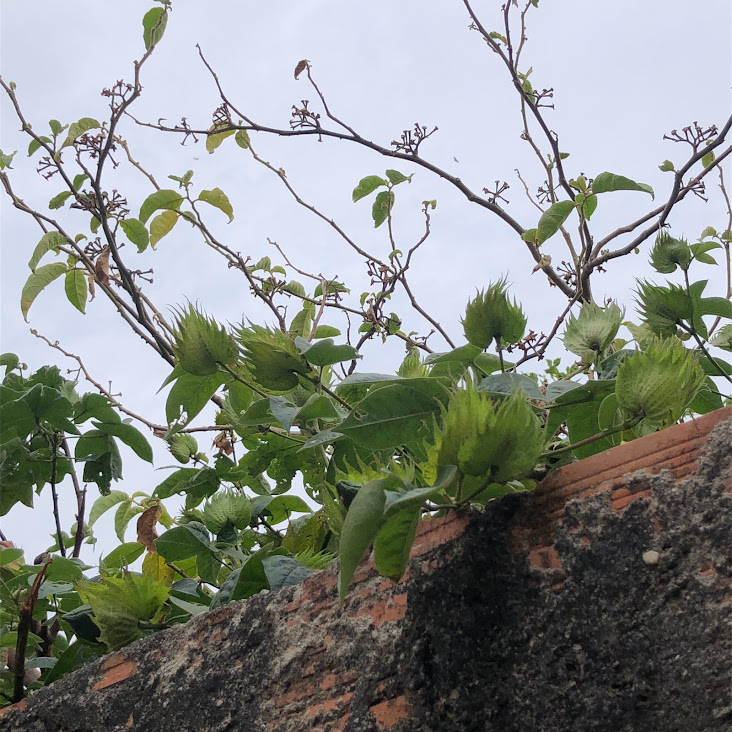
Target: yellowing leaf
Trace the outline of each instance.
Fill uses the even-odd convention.
[[[67,265],[63,263],[53,263],[38,268],[31,274],[23,288],[21,295],[21,311],[26,322],[28,312],[32,304],[40,292],[49,284],[67,271]]]
[[[199,196],[199,200],[206,202],[215,207],[223,211],[229,218],[230,223],[234,218],[232,206],[227,196],[219,187],[209,190],[202,190]]]
[[[174,211],[164,211],[153,219],[150,224],[150,245],[154,248],[158,241],[168,234],[173,228],[177,222],[178,218],[178,214]]]

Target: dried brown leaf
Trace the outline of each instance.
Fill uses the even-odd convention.
[[[98,282],[103,285],[109,285],[110,280],[109,277],[109,262],[110,250],[107,245],[99,254],[95,263],[95,274]]]
[[[294,78],[297,80],[300,74],[307,68],[309,68],[310,64],[309,60],[305,59],[299,61],[295,68],[294,74]]]
[[[157,501],[144,511],[139,517],[137,523],[137,539],[138,543],[143,544],[150,553],[156,553],[156,547],[154,541],[158,536],[155,528],[162,511],[161,505]]]

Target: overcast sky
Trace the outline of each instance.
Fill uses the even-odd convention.
[[[465,181],[474,191],[507,180],[510,213],[528,228],[539,219],[514,171],[518,168],[533,190],[543,181],[526,143],[521,141],[517,98],[498,59],[469,27],[469,18],[460,0],[372,0],[368,3],[321,1],[267,3],[177,0],[164,38],[143,71],[144,95],[132,110],[140,119],[177,121],[184,115],[196,127],[207,128],[219,99],[195,49],[198,42],[234,103],[255,121],[287,128],[292,104],[315,97],[305,80],[292,78],[296,63],[306,57],[333,111],[364,135],[386,146],[415,122],[440,129],[422,148],[422,155]],[[541,3],[529,13],[526,58],[535,88],[554,87],[556,109],[546,116],[569,157],[565,163],[570,176],[608,170],[653,185],[659,202],[668,194],[673,178],[657,169],[664,158],[683,163],[688,150],[661,140],[665,132],[693,123],[722,125],[730,111],[730,0],[661,0],[598,2],[560,1]],[[301,196],[334,219],[364,248],[386,255],[385,229],[373,230],[369,202],[351,203],[351,191],[361,177],[394,167],[415,178],[396,190],[395,233],[403,250],[422,234],[420,201],[437,198],[431,236],[414,265],[413,286],[419,301],[462,343],[458,318],[473,291],[506,274],[535,331],[548,329],[564,303],[532,269],[533,261],[513,230],[421,168],[387,160],[344,142],[258,136],[252,138],[261,155],[285,172]],[[2,78],[14,82],[26,117],[42,135],[52,117],[67,123],[88,115],[102,120],[109,114],[100,89],[132,76],[133,61],[143,55],[141,17],[154,4],[147,0],[97,4],[24,0],[0,4]],[[369,288],[361,258],[348,250],[329,228],[294,203],[279,181],[228,140],[213,156],[200,144],[181,147],[179,138],[141,129],[128,120],[118,132],[130,141],[133,154],[166,188],[168,175],[194,169],[197,189],[221,187],[233,202],[234,223],[214,211],[208,219],[218,236],[245,255],[278,257],[266,238],[278,241],[295,265],[331,277],[338,274],[356,295]],[[29,273],[27,261],[42,232],[12,208],[2,196],[0,349],[17,353],[33,370],[46,363],[74,366],[28,333],[31,326],[81,356],[94,375],[120,393],[126,406],[162,423],[165,394],[155,394],[170,368],[125,327],[102,297],[90,304],[84,317],[65,302],[60,280],[36,300],[26,325],[19,310],[20,291]],[[180,224],[156,249],[131,260],[135,267],[156,270],[149,294],[163,311],[188,299],[198,301],[221,321],[266,320],[268,314],[249,297],[244,281]],[[0,100],[0,148],[6,153],[18,150],[11,177],[18,195],[43,211],[62,185],[38,177],[8,99]],[[50,543],[50,495],[43,493],[35,511],[17,507],[0,520],[3,531],[33,556]],[[694,240],[706,225],[725,228],[725,208],[716,190],[711,190],[707,206],[690,196],[671,216],[672,232]],[[647,274],[647,247],[642,254],[611,263],[594,297],[614,296],[631,311],[634,277]],[[592,220],[596,237],[638,217],[650,207],[650,198],[640,192],[608,196]],[[151,492],[169,471],[155,472],[126,451],[122,490]],[[124,170],[109,183],[126,195],[133,213],[153,188],[134,171]],[[361,370],[390,371],[397,367],[404,351],[397,342],[386,349],[368,348]],[[393,308],[404,318],[404,330],[428,331],[427,325],[398,298]],[[500,29],[500,3],[475,2],[486,27]],[[72,233],[88,232],[88,215],[65,211],[57,216]],[[557,260],[563,256],[559,236],[544,247]],[[172,463],[158,441],[156,467]],[[720,285],[721,277],[711,269],[697,274]],[[73,521],[71,504],[65,500],[64,527]],[[435,335],[429,345],[438,350],[446,348]]]

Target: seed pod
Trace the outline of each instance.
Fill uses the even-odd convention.
[[[224,328],[189,304],[188,310],[179,311],[176,324],[174,350],[178,363],[185,371],[193,375],[206,376],[216,373],[219,363],[231,365],[237,362],[238,348],[233,338]]]
[[[503,279],[491,285],[486,291],[481,291],[467,304],[465,316],[462,320],[465,336],[470,343],[482,349],[486,349],[492,342],[508,344],[514,344],[521,340],[525,331],[527,320],[520,306],[515,302],[511,303],[506,294],[507,280]]]
[[[187,433],[183,434],[175,434],[168,439],[168,448],[174,458],[181,463],[186,464],[190,461],[192,457],[196,455],[198,451],[198,445],[196,439],[190,434]]]
[[[230,490],[226,490],[217,493],[204,505],[203,516],[205,527],[214,534],[218,534],[228,522],[236,528],[241,530],[249,525],[251,518],[251,503],[243,494]]]

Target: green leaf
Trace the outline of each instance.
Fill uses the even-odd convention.
[[[221,145],[224,140],[230,136],[235,134],[235,130],[227,130],[223,132],[216,132],[217,127],[212,127],[206,139],[205,148],[211,154]]]
[[[60,232],[52,231],[44,234],[36,246],[31,258],[28,263],[29,268],[34,271],[42,258],[48,251],[53,251],[58,255],[60,246],[67,244],[67,239]]]
[[[89,130],[99,128],[101,125],[96,119],[88,117],[84,117],[77,122],[70,124],[66,139],[60,149],[73,145],[77,138],[79,137]]]
[[[124,543],[126,530],[131,520],[137,515],[143,512],[144,509],[140,506],[134,504],[129,500],[120,504],[115,514],[114,523],[115,533],[119,540]]]
[[[0,547],[0,567],[5,566],[19,559],[23,556],[23,550],[15,547],[9,548]]]
[[[652,187],[646,184],[636,182],[626,177],[608,172],[603,172],[594,179],[592,186],[593,193],[597,194],[607,192],[623,190],[638,191],[649,193],[653,199],[655,196]]]
[[[52,143],[51,139],[45,136],[40,136],[38,140],[34,139],[29,143],[27,155],[30,157],[39,149],[41,148],[41,141],[48,144]]]
[[[115,569],[119,569],[131,565],[142,555],[145,550],[145,546],[137,542],[131,542],[127,543],[123,543],[118,546],[101,560],[106,570]]]
[[[152,463],[153,461],[153,454],[152,449],[149,443],[142,433],[130,424],[120,423],[109,423],[92,422],[93,426],[97,428],[101,433],[116,437],[133,450],[137,456],[146,461]]]
[[[74,404],[75,412],[74,421],[78,424],[84,422],[92,417],[104,422],[112,423],[121,421],[119,415],[112,406],[110,401],[107,397],[100,394],[91,393],[87,393],[78,401]]]
[[[196,494],[205,496],[214,494],[219,486],[219,481],[214,470],[209,469],[181,468],[173,473],[155,488],[154,495],[160,498],[167,498],[176,494],[190,491]]]
[[[521,237],[522,240],[528,242],[537,246],[539,245],[538,238],[538,230],[535,228],[525,230]]]
[[[404,176],[401,172],[391,169],[386,170],[386,175],[393,186],[406,181],[411,183],[412,176]]]
[[[274,592],[284,587],[299,584],[310,575],[315,573],[315,570],[304,566],[298,562],[295,558],[279,555],[265,557],[262,562],[270,590]]]
[[[67,298],[71,304],[84,314],[87,299],[88,289],[88,285],[87,278],[81,270],[73,269],[67,272],[65,279],[65,291]]]
[[[117,504],[130,500],[127,494],[121,491],[114,490],[107,495],[98,497],[93,504],[89,514],[88,523],[90,527],[107,511]]]
[[[147,248],[149,241],[149,234],[147,229],[143,223],[137,219],[133,218],[127,218],[120,221],[120,225],[129,241],[137,246],[138,252],[142,252]]]
[[[292,512],[299,513],[310,513],[311,509],[305,501],[298,496],[292,495],[281,495],[277,496],[263,495],[252,500],[252,516],[269,516],[269,523],[276,525],[288,519]]]
[[[708,297],[706,298],[701,298],[695,303],[701,306],[701,315],[713,315],[729,319],[732,319],[732,301],[723,297]]]
[[[380,187],[386,185],[386,181],[379,176],[372,175],[362,178],[357,187],[353,190],[352,197],[354,203],[368,195]]]
[[[384,523],[384,509],[386,501],[386,486],[393,482],[388,478],[371,481],[360,488],[353,500],[346,515],[341,533],[339,550],[340,558],[340,568],[338,581],[340,601],[342,605],[356,569],[366,551],[376,537],[377,533]]]
[[[168,396],[166,403],[166,420],[170,424],[178,420],[181,414],[181,410],[187,414],[186,424],[198,415],[218,389],[227,381],[228,375],[222,372],[217,372],[208,376],[197,376],[186,372],[177,378]]]
[[[235,137],[235,141],[237,145],[244,149],[248,149],[250,144],[250,139],[247,130],[237,130]]]
[[[140,210],[139,219],[144,224],[154,212],[161,209],[168,210],[179,210],[182,202],[183,198],[179,192],[168,189],[161,189],[148,196],[142,205]]]
[[[303,425],[308,421],[316,419],[335,420],[339,420],[339,415],[332,401],[326,396],[319,394],[312,394],[301,408],[297,412],[293,421]]]
[[[313,335],[313,339],[319,339],[336,337],[341,334],[340,330],[332,326],[328,325],[319,325]]]
[[[48,285],[67,271],[67,265],[63,263],[53,263],[38,268],[30,275],[23,288],[21,296],[21,311],[26,322],[29,309],[40,292]]]
[[[17,150],[10,154],[4,154],[0,149],[0,170],[7,168],[12,169],[11,165],[13,158],[17,152]]]
[[[555,406],[550,410],[545,433],[547,440],[551,438],[562,423],[566,421],[570,443],[574,443],[595,435],[600,431],[598,413],[603,400],[615,390],[615,380],[597,380],[588,382],[555,397]],[[580,459],[605,450],[613,446],[612,440],[604,438],[575,449],[574,454]]]
[[[86,180],[90,177],[85,173],[83,174],[78,174],[74,177],[72,185],[75,190],[78,191]]]
[[[236,569],[226,578],[219,592],[210,603],[210,608],[214,609],[229,602],[248,598],[269,587],[268,581],[261,557],[255,554],[250,556],[242,566]]]
[[[49,209],[54,210],[62,208],[66,201],[73,193],[69,191],[63,191],[55,196],[50,200],[48,205]]]
[[[154,248],[156,244],[174,228],[178,220],[178,214],[173,211],[165,211],[154,218],[150,224],[150,245]]]
[[[478,386],[478,391],[505,394],[509,394],[515,391],[521,391],[529,398],[534,400],[545,401],[545,396],[541,391],[535,381],[528,376],[512,372],[504,373],[491,374],[480,382]]]
[[[389,190],[378,193],[372,207],[372,216],[375,228],[378,228],[388,217],[393,207],[395,199],[393,192]]]
[[[323,367],[345,361],[349,361],[362,358],[359,353],[353,346],[347,344],[335,345],[332,338],[327,338],[316,343],[312,344],[302,338],[296,337],[295,342],[299,349],[309,363],[317,367]]]
[[[708,376],[706,376],[695,396],[693,400],[689,403],[687,408],[696,414],[702,415],[723,407],[723,402],[721,397],[713,380]]]
[[[659,166],[659,169],[663,172],[667,172],[674,171],[675,169],[673,162],[667,159]]]
[[[541,245],[556,233],[570,214],[576,207],[575,201],[559,201],[551,206],[548,210],[543,213],[537,225],[536,245]]]
[[[722,245],[713,241],[707,241],[690,245],[691,252],[695,260],[705,264],[716,265],[717,263],[715,259],[710,255],[706,253],[711,250],[722,248]]]
[[[406,484],[409,489],[403,492],[388,491],[385,509],[385,515],[390,517],[404,510],[410,510],[422,507],[426,501],[434,499],[441,494],[445,494],[454,484],[459,476],[458,469],[454,465],[439,467],[434,485],[418,488]]]
[[[357,411],[352,412],[337,429],[358,444],[371,450],[377,450],[396,447],[424,439],[431,435],[433,418],[440,410],[439,402],[416,389],[398,384],[394,384],[372,391],[357,405]]]
[[[404,574],[419,523],[421,512],[419,507],[402,509],[389,517],[379,531],[374,541],[374,558],[377,569],[381,575],[389,578],[397,582]]]
[[[211,548],[210,541],[206,539],[208,535],[203,525],[197,522],[193,522],[185,525],[175,527],[162,534],[155,542],[158,553],[168,562],[175,562],[193,557],[205,552],[210,554]]]
[[[198,200],[206,202],[224,212],[228,217],[230,222],[234,220],[233,209],[229,200],[225,193],[218,187],[211,190],[202,190]]]
[[[577,195],[575,201],[578,207],[580,207],[585,218],[589,221],[597,206],[598,201],[596,195],[582,193]]]
[[[164,8],[155,7],[149,10],[143,18],[143,38],[146,51],[159,42],[163,36],[167,23],[168,15]]]
[[[59,121],[55,119],[51,119],[48,124],[53,134],[56,136],[60,135],[63,130],[67,129],[68,125],[62,125]]]

